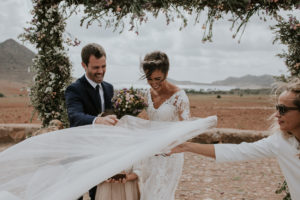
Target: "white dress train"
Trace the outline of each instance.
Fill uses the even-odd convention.
[[[94,125],[83,126],[55,131],[32,137],[5,150],[0,153],[0,199],[11,200],[51,200],[55,199],[70,200],[76,199],[86,192],[90,188],[125,169],[127,169],[148,157],[168,151],[173,147],[215,126],[217,121],[215,116],[199,119],[176,122],[171,122],[151,121],[129,116],[125,116],[120,120],[116,126]],[[160,183],[167,189],[171,181],[162,178]],[[168,174],[173,174],[181,169],[181,165],[174,156],[177,164],[175,171],[169,171]],[[159,109],[176,111],[170,106],[165,105]],[[174,176],[174,180],[179,179]],[[159,156],[158,159],[164,159]],[[166,167],[159,167],[162,169]]]

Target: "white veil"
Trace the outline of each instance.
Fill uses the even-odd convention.
[[[63,200],[76,199],[91,188],[117,173],[128,168],[138,161],[153,155],[169,151],[173,147],[215,126],[217,121],[215,116],[187,121],[173,122],[165,122],[151,121],[129,116],[125,116],[120,120],[116,126],[94,125],[90,125],[60,130],[33,137],[11,147],[0,153],[0,200],[18,200],[22,199],[33,200],[50,199]]]

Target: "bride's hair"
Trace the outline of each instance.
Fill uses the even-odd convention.
[[[278,82],[273,85],[274,97],[276,104],[279,97],[282,93],[287,91],[292,92],[295,94],[295,99],[293,100],[293,104],[298,108],[300,113],[300,79],[298,78],[293,78],[287,82]],[[273,131],[279,130],[279,126],[275,117],[276,113],[274,113],[270,118],[274,120],[274,121],[270,128]],[[287,138],[293,135],[292,134],[286,131],[281,131],[286,138]]]
[[[152,73],[156,70],[159,70],[166,75],[168,73],[169,69],[169,61],[168,56],[163,52],[159,51],[155,51],[145,55],[144,59],[141,63],[141,67],[144,74],[142,77],[142,78],[146,78],[150,77]]]

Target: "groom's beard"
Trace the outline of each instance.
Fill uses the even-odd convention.
[[[94,81],[97,83],[101,83],[103,81],[105,73],[100,74],[99,72],[98,74],[94,74]]]

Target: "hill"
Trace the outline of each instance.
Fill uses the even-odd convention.
[[[32,81],[32,80],[34,73],[29,71],[29,68],[32,64],[32,60],[35,56],[35,54],[30,50],[24,46],[12,39],[9,39],[0,44],[0,80],[7,80],[19,82],[28,82]]]
[[[275,82],[275,79],[270,75],[263,75],[259,76],[249,75],[245,75],[247,76],[239,77],[228,77],[227,79],[219,81],[212,82],[211,84],[214,85],[233,86],[235,86],[239,88],[247,88],[251,89],[266,88],[270,88],[273,83]]]
[[[204,83],[189,81],[179,81],[171,78],[167,78],[168,81],[176,85],[212,85],[209,83]]]
[[[275,80],[272,75],[263,75],[259,76],[249,75],[244,75],[246,76],[238,77],[229,77],[224,80],[215,81],[211,83],[202,83],[190,81],[180,81],[169,78],[167,79],[172,83],[178,85],[205,85],[210,86],[208,85],[217,86],[235,86],[236,88],[247,89],[255,89],[266,88],[270,88],[271,86],[275,81]]]

